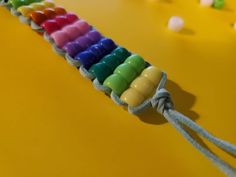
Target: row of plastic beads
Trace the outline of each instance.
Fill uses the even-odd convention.
[[[30,14],[35,11],[43,10],[49,8],[54,8],[55,6],[55,4],[51,1],[46,0],[42,2],[39,2],[33,3],[29,5],[25,5],[18,8],[17,11],[22,15],[26,17],[30,17]],[[56,14],[53,10],[53,12],[48,11],[47,15],[48,13],[52,19],[55,14],[56,16]]]
[[[72,57],[74,57],[79,53],[83,51],[89,47],[90,46],[96,43],[100,40],[101,40],[102,36],[99,32],[95,30],[92,30],[90,31],[84,35],[79,37],[73,41],[72,42],[68,42],[63,48],[66,52],[67,53]]]
[[[134,107],[139,105],[143,102],[150,97],[155,94],[156,89],[162,78],[163,74],[163,72],[159,69],[153,66],[149,66],[149,67],[145,69],[139,77],[138,77],[131,83],[130,88],[123,92],[120,98],[122,101],[126,103],[130,106]]]
[[[103,84],[103,85],[108,87],[112,89],[113,92],[119,96],[128,88],[130,84],[143,70],[146,66],[146,63],[143,58],[138,55],[134,54],[133,54],[125,60],[125,62],[118,66],[114,71],[114,73],[107,78],[106,79]]]
[[[35,2],[40,2],[43,0],[9,0],[8,3],[10,5],[15,9],[19,8],[18,7],[31,4]]]
[[[105,56],[112,52],[117,46],[111,39],[106,38],[102,38],[99,42],[91,46],[86,50],[80,53],[75,56],[75,60],[78,60],[81,65],[86,69],[89,69],[92,65],[97,63]]]
[[[57,46],[64,49],[66,53],[73,57],[101,83],[105,86],[111,89],[114,93],[118,95],[122,101],[126,103],[130,106],[137,106],[144,102],[148,98],[152,96],[162,77],[162,71],[153,66],[147,67],[147,64],[143,58],[126,50],[125,48],[119,47],[110,39],[104,37],[97,31],[91,27],[88,23],[83,20],[80,20],[74,13],[68,13],[61,7],[54,7],[54,4],[50,1],[45,1],[38,3],[28,4],[21,7],[18,10],[21,14],[31,18],[35,23],[41,26]],[[16,5],[21,0],[15,0]],[[38,2],[37,0],[33,2]]]
[[[124,48],[120,47],[117,47],[112,53],[106,56],[102,59],[101,59],[99,63],[93,65],[89,70],[89,71],[94,77],[95,78],[101,83],[103,83],[106,78],[112,74],[115,69],[116,68],[122,63],[124,62],[126,58],[128,58],[131,54],[129,51]]]

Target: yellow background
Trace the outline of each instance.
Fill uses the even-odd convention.
[[[38,35],[27,26],[22,24],[6,10],[1,7],[0,12],[0,136],[0,177],[7,177],[170,177],[174,176],[189,177],[220,177],[224,176],[221,172],[196,150],[168,123],[156,113],[148,111],[138,117],[131,115],[125,110],[115,104],[101,92],[95,90],[90,82],[81,77],[77,70],[69,65],[59,56],[52,52],[51,47]],[[106,35],[127,48],[142,55],[148,61],[166,71],[169,77],[167,87],[171,92],[175,103],[176,109],[191,117],[198,123],[220,137],[236,144],[236,66],[236,32],[231,25],[236,19],[236,0],[228,0],[225,9],[219,10],[200,7],[197,0],[160,0],[155,2],[142,0],[56,0],[57,3],[78,14],[89,22]],[[168,31],[165,25],[171,15],[178,15],[183,17],[186,23],[186,28],[179,34]],[[210,148],[236,167],[236,159],[207,143]]]

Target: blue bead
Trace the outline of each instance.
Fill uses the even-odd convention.
[[[88,69],[94,64],[97,63],[105,56],[111,52],[116,48],[116,44],[110,39],[106,38],[102,38],[98,43],[91,46],[85,51],[80,53],[76,55],[76,59],[79,60],[80,64],[84,66],[87,70]],[[89,61],[86,61],[87,60]]]
[[[94,44],[96,45],[91,46],[89,49],[98,59],[103,57],[104,55],[105,53],[106,55],[106,49],[102,46],[98,44]]]
[[[85,50],[87,51],[82,52],[75,57],[79,62],[80,64],[84,66],[84,68],[89,69],[92,64],[96,61],[97,57],[90,51]]]
[[[111,51],[117,47],[115,43],[114,44],[113,40],[107,38],[103,38],[102,41],[101,39],[99,43],[108,51]]]

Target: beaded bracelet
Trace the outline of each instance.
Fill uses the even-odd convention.
[[[112,40],[105,37],[93,27],[73,13],[67,12],[63,7],[57,6],[50,0],[1,0],[0,4],[10,10],[13,15],[18,17],[21,22],[27,24],[34,30],[44,36],[45,40],[52,44],[53,50],[58,54],[62,56],[72,65],[78,68],[83,76],[91,80],[95,88],[102,91],[111,97],[112,100],[117,104],[128,108],[128,111],[133,114],[137,114],[148,107],[152,107],[164,116],[191,144],[208,158],[224,172],[227,176],[236,176],[236,169],[221,159],[211,151],[204,147],[187,132],[183,126],[186,126],[222,149],[236,156],[236,146],[214,136],[187,117],[174,110],[174,107],[169,92],[163,88],[167,79],[166,73],[145,61],[141,56],[137,55],[118,45]]]

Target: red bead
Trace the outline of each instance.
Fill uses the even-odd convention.
[[[65,15],[68,20],[70,23],[74,23],[75,21],[79,20],[78,16],[73,13],[68,13]]]
[[[45,21],[46,19],[47,21],[47,17],[43,12],[39,11],[36,11],[32,12],[30,16],[33,21],[37,24],[39,25]]]
[[[56,16],[55,19],[55,21],[60,25],[58,26],[63,27],[69,24],[70,24],[70,23],[64,14],[63,17],[61,14],[60,16]]]
[[[56,31],[60,30],[60,27],[58,23],[54,20],[48,20],[42,24],[41,27],[49,34],[50,34]]]

